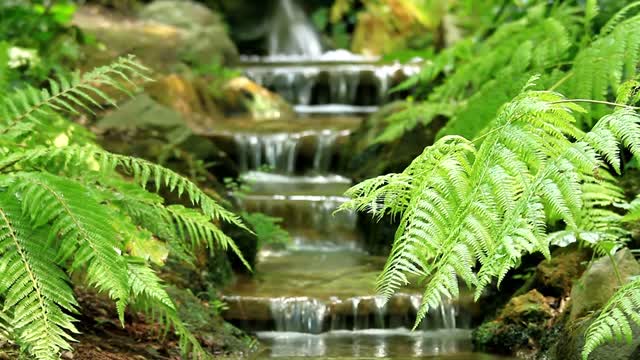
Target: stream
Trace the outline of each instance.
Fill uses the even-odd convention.
[[[346,199],[342,193],[352,185],[352,180],[336,174],[336,152],[365,116],[392,99],[387,94],[391,87],[419,70],[418,65],[382,64],[376,60],[355,55],[342,51],[324,52],[318,38],[301,8],[293,0],[281,0],[272,24],[273,30],[268,39],[270,56],[244,56],[242,68],[247,77],[279,94],[293,105],[297,115],[295,119],[277,122],[262,122],[239,128],[227,128],[226,135],[234,143],[236,156],[251,191],[238,199],[244,210],[282,218],[282,225],[291,234],[291,242],[283,249],[261,249],[254,278],[239,278],[233,286],[225,290],[224,300],[230,308],[223,314],[226,320],[258,337],[265,349],[257,358],[334,358],[339,359],[374,358],[401,359],[419,357],[456,360],[497,360],[496,356],[472,353],[470,315],[458,303],[447,303],[432,311],[418,329],[411,331],[421,299],[419,288],[406,288],[387,301],[375,293],[375,281],[386,259],[368,254],[362,247],[356,214],[347,212],[333,213]]]

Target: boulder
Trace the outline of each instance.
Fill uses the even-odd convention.
[[[570,318],[573,321],[588,314],[589,312],[598,310],[605,305],[618,288],[622,285],[616,275],[616,268],[609,257],[602,257],[593,263],[585,272],[577,283],[573,287],[571,294],[572,304]],[[616,264],[617,272],[620,276],[620,280],[624,283],[628,281],[630,277],[640,274],[640,265],[635,259],[630,250],[625,248],[617,253],[614,257]]]
[[[590,266],[573,286],[571,293],[571,310],[556,326],[553,332],[552,342],[546,355],[549,360],[580,360],[585,341],[585,332],[599,314],[599,310],[604,306],[620,286],[613,263],[609,257],[603,257],[593,262]],[[590,356],[590,360],[630,360],[639,359],[637,355],[640,351],[640,337],[635,335],[631,344],[621,343],[611,343],[598,347]],[[629,250],[625,248],[617,253],[614,257],[618,273],[623,282],[628,281],[630,277],[640,274],[640,265]],[[637,326],[632,325],[634,333],[639,334],[640,330]]]
[[[227,34],[225,26],[218,15],[207,8],[189,1],[157,1],[157,5],[150,4],[141,11],[141,17],[133,17],[114,12],[99,6],[82,6],[74,15],[73,24],[96,39],[97,45],[92,45],[84,51],[86,69],[109,63],[116,57],[133,54],[143,63],[154,70],[171,71],[184,68],[184,63],[203,65],[216,61],[223,64],[233,64],[238,58],[237,50]],[[189,22],[192,15],[195,21]]]
[[[238,58],[237,50],[227,33],[226,27],[220,15],[201,4],[188,0],[156,0],[142,9],[139,14],[140,18],[149,21],[153,21],[183,30],[184,35],[179,47],[179,51],[185,59],[198,64],[207,64],[216,58],[223,63],[228,64],[236,62]]]

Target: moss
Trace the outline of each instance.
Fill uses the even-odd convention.
[[[531,358],[538,350],[540,346],[538,342],[549,329],[549,322],[556,315],[555,310],[549,305],[554,299],[545,297],[536,290],[532,290],[525,294],[512,298],[502,310],[496,319],[486,322],[472,332],[472,340],[476,350],[508,355],[517,355]]]
[[[197,297],[190,291],[170,286],[167,290],[177,307],[179,315],[183,321],[198,338],[203,345],[214,354],[219,355],[234,355],[238,356],[245,355],[254,350],[255,340],[240,330],[224,321],[216,309],[209,302],[204,302]]]

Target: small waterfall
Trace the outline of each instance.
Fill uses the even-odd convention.
[[[275,91],[292,104],[307,106],[312,105],[343,104],[366,106],[380,105],[388,101],[387,94],[391,87],[396,84],[419,71],[420,66],[416,64],[376,64],[358,63],[352,64],[326,63],[302,65],[296,64],[264,65],[248,65],[243,68],[246,75],[258,84]]]
[[[279,0],[275,15],[272,21],[272,26],[268,39],[269,55],[302,55],[309,58],[321,56],[323,51],[319,36],[318,35],[304,12],[294,0]]]
[[[297,160],[303,150],[303,144],[316,143],[313,153],[312,171],[326,173],[331,167],[331,162],[334,152],[334,146],[339,137],[347,135],[348,131],[338,131],[327,129],[320,131],[307,131],[299,133],[276,133],[266,134],[244,133],[234,133],[233,138],[236,145],[238,156],[238,162],[242,172],[253,170],[264,170],[265,167],[280,174],[292,174],[298,169]]]
[[[249,195],[239,200],[244,210],[251,212],[260,212],[283,219],[283,226],[290,232],[293,241],[292,248],[300,250],[308,249],[323,250],[335,250],[354,249],[358,248],[357,223],[357,215],[353,212],[344,211],[333,215],[335,210],[348,199],[343,197],[316,195],[297,196],[277,195]]]
[[[437,309],[430,309],[427,316],[420,325],[420,328],[424,330],[443,329],[455,329],[457,325],[456,316],[457,318],[457,308],[456,304],[449,300],[444,300]],[[410,299],[413,309],[416,313],[419,311],[422,301],[422,297],[418,295],[413,295]]]
[[[334,152],[334,146],[339,135],[331,130],[323,130],[317,140],[317,144],[313,163],[313,167],[314,171],[322,173],[328,173],[331,163],[331,158]]]
[[[358,309],[360,302],[360,298],[353,298],[352,300],[353,320],[353,330],[357,330],[358,328]]]
[[[375,316],[376,328],[385,328],[385,318],[387,302],[385,298],[380,296],[376,296],[375,298],[374,296],[375,312]]]
[[[260,169],[265,166],[279,172],[292,173],[295,168],[296,151],[300,138],[297,134],[285,134],[287,133],[264,135],[239,133],[234,135],[234,140],[236,144],[239,156],[239,162],[240,168],[244,171]]]
[[[271,312],[276,325],[276,331],[300,332],[317,334],[323,331],[323,326],[327,308],[325,304],[316,299],[311,299],[304,297],[298,298],[277,298],[271,300]]]

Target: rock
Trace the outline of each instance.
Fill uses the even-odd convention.
[[[175,304],[181,319],[206,348],[211,351],[233,354],[237,356],[252,350],[248,345],[252,342],[250,337],[238,329],[223,321],[218,309],[214,308],[210,302],[204,302],[194,295],[190,291],[170,286],[166,289]]]
[[[585,272],[577,283],[573,287],[571,294],[572,304],[570,316],[570,320],[573,321],[588,314],[591,311],[597,310],[604,306],[617,289],[622,285],[618,280],[616,275],[616,271],[609,257],[602,257],[593,263]],[[635,259],[630,250],[626,248],[617,252],[614,257],[617,265],[617,270],[622,281],[625,282],[631,277],[640,274],[640,265]]]
[[[545,355],[550,360],[580,360],[585,341],[585,332],[598,315],[600,310],[608,301],[620,285],[610,257],[602,257],[594,262],[583,274],[578,281],[574,283],[571,293],[571,309],[555,327],[553,337],[549,340],[550,344],[549,349]],[[624,344],[620,343],[606,344],[597,348],[590,356],[590,360],[621,360],[638,359],[633,354],[639,352],[640,342],[640,337],[635,336],[631,344]],[[640,274],[640,266],[630,251],[626,248],[619,251],[614,257],[617,264],[617,270],[624,283],[631,277]],[[640,333],[640,328],[632,325],[634,333]]]
[[[82,6],[74,15],[73,24],[96,39],[97,45],[85,49],[85,67],[89,69],[112,62],[114,58],[130,54],[134,55],[147,66],[155,70],[161,70],[173,68],[182,61],[176,50],[180,45],[185,36],[182,30],[175,27],[156,23],[145,22],[139,19],[123,15],[95,6]]]
[[[189,80],[182,76],[175,74],[170,74],[157,79],[145,88],[146,93],[157,102],[173,109],[188,117],[192,116],[196,114],[208,116],[213,120],[221,119],[223,115],[206,91],[198,79]],[[206,123],[201,126],[210,125]]]
[[[249,1],[225,0],[205,0],[205,3],[219,7],[229,22],[233,38],[242,41],[258,41],[266,37],[270,29],[270,23],[271,17],[270,15],[275,7],[276,0],[262,0],[259,7],[254,5],[256,4]]]
[[[109,63],[116,57],[133,54],[143,63],[154,70],[173,71],[184,68],[184,62],[203,65],[216,61],[226,64],[236,63],[237,57],[237,50],[227,34],[219,15],[202,6],[189,1],[174,1],[171,8],[167,6],[170,1],[158,1],[159,5],[150,4],[141,11],[146,17],[139,18],[123,15],[98,6],[82,6],[74,15],[73,24],[97,39],[97,46],[92,46],[85,50],[85,68],[91,68]],[[186,24],[187,16],[192,16],[203,23]],[[179,21],[179,16],[183,16],[183,21]],[[195,13],[187,15],[189,10]]]
[[[184,58],[199,64],[207,64],[217,57],[223,64],[230,64],[236,62],[238,58],[238,53],[236,47],[227,34],[226,27],[220,15],[202,5],[190,0],[156,0],[142,9],[139,15],[142,19],[154,21],[181,29],[185,34],[179,48]]]
[[[582,360],[582,352],[585,342],[585,332],[594,320],[597,313],[590,316],[574,321],[568,321],[558,326],[555,342],[547,353],[541,357],[547,360]],[[630,344],[624,343],[611,343],[605,344],[595,349],[589,356],[589,360],[638,360],[640,351],[640,336],[634,336]],[[637,326],[631,325],[635,335],[640,333],[640,329]]]
[[[294,117],[294,112],[291,106],[281,97],[245,77],[237,77],[227,83],[225,91],[225,97],[239,104],[242,104],[255,120],[267,120],[290,119]]]
[[[476,350],[507,355],[514,355],[525,358],[533,358],[540,346],[537,342],[550,327],[550,322],[557,314],[556,310],[551,307],[555,299],[544,296],[534,289],[523,295],[512,298],[502,310],[496,319],[486,322],[472,332],[472,341]]]
[[[578,279],[585,269],[585,262],[589,260],[589,254],[585,251],[578,250],[573,248],[562,248],[553,253],[551,259],[542,261],[536,268],[534,283],[534,287],[544,294],[549,296],[566,297],[570,294],[574,281]]]
[[[95,125],[95,131],[100,135],[102,144],[109,150],[114,152],[132,155],[154,161],[158,161],[184,174],[190,174],[201,169],[197,161],[212,161],[214,165],[206,170],[212,173],[207,176],[211,186],[217,186],[217,190],[223,189],[216,178],[228,177],[237,175],[238,171],[234,162],[208,138],[199,135],[193,130],[201,123],[194,119],[203,119],[203,116],[186,117],[174,110],[155,101],[149,95],[141,94],[123,104],[117,109],[107,114]]]

